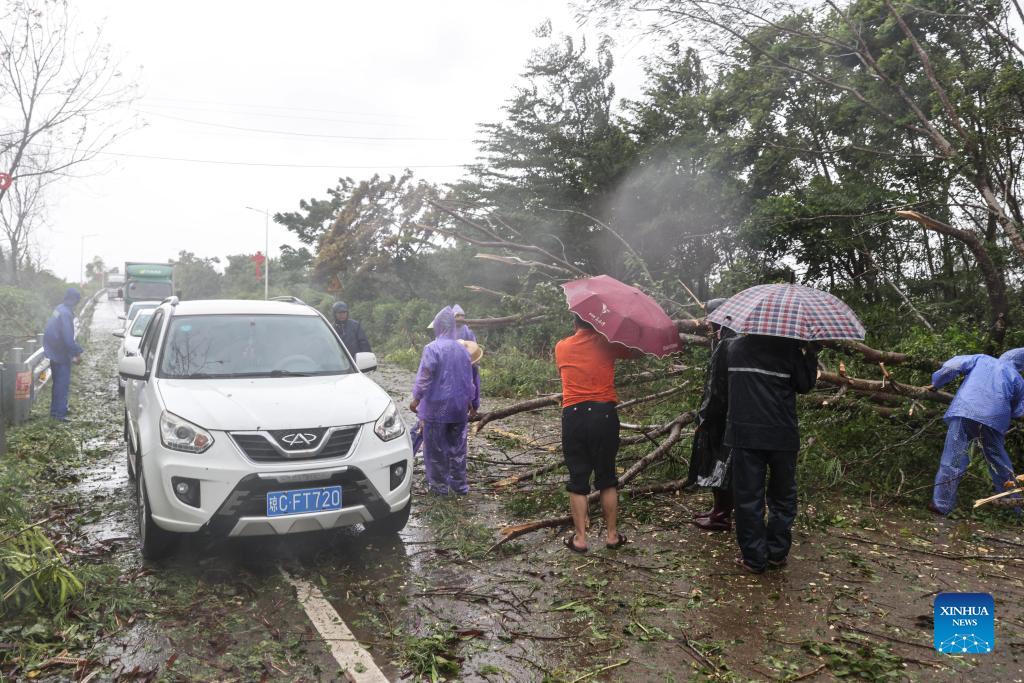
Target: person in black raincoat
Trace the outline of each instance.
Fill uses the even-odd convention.
[[[747,335],[736,337],[728,343],[725,356],[728,379],[728,410],[723,443],[730,448],[737,538],[741,553],[735,562],[748,572],[763,573],[767,567],[778,568],[785,565],[791,545],[791,528],[797,512],[796,460],[800,442],[796,406],[796,393],[808,393],[816,383],[818,345],[781,337]],[[765,503],[769,513],[765,521]]]
[[[728,404],[728,377],[726,361],[728,341],[735,335],[731,330],[712,323],[713,335],[711,356],[708,366],[702,399],[697,418],[687,482],[689,486],[712,488],[714,502],[712,510],[694,516],[693,523],[700,528],[710,531],[730,531],[733,507],[732,484],[730,473],[730,450],[723,444]],[[705,311],[708,315],[725,302],[724,297],[708,301],[705,305]]]
[[[371,348],[365,333],[358,321],[350,319],[348,305],[341,300],[332,304],[332,322],[346,348],[353,357],[359,352],[371,352]]]

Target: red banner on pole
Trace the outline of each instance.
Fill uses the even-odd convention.
[[[249,258],[255,265],[255,274],[257,280],[263,280],[263,266],[267,258],[258,250],[255,255]]]
[[[15,401],[27,400],[31,397],[32,375],[31,371],[25,371],[16,373],[15,392]]]
[[[9,188],[13,182],[13,178],[10,174],[6,173],[0,173],[0,190],[5,190]]]

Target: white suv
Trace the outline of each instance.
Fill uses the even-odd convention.
[[[151,560],[170,553],[179,534],[204,531],[223,536],[269,535],[321,530],[363,523],[369,532],[396,533],[407,524],[411,502],[412,449],[408,433],[397,408],[386,392],[362,373],[376,368],[375,354],[361,353],[352,359],[327,319],[297,299],[262,301],[179,301],[173,296],[158,306],[143,336],[138,354],[120,360],[119,372],[127,381],[124,427],[130,477],[136,479],[142,555]]]

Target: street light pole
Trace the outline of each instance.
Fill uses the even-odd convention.
[[[269,269],[270,265],[269,244],[269,208],[263,210],[248,206],[245,206],[246,209],[255,211],[259,213],[263,213],[265,218],[265,244],[264,257],[265,255],[264,266],[265,300],[269,300]]]

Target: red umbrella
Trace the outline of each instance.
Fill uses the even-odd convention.
[[[588,322],[610,342],[619,343],[647,354],[663,357],[679,351],[681,344],[676,325],[655,301],[637,288],[626,285],[607,275],[573,281],[562,285],[566,295],[569,309]]]

